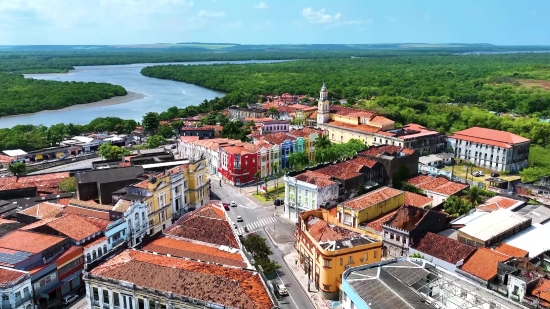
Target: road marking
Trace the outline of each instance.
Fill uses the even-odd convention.
[[[247,227],[249,230],[249,232],[259,229],[264,226],[273,223],[277,221],[278,220],[274,217],[268,217],[253,222],[245,225],[246,226],[240,227],[238,229],[239,234],[244,234],[244,227]]]
[[[299,309],[299,308],[293,298],[291,294],[290,295],[290,290],[286,289],[288,290],[288,295],[291,299],[295,307],[295,308]],[[280,282],[286,287],[286,285],[281,278],[278,273],[279,272],[276,272]],[[309,297],[310,296],[306,294],[306,296],[307,296]],[[299,281],[298,284],[300,284]],[[290,269],[289,270],[290,272]],[[273,282],[272,283],[273,285]]]

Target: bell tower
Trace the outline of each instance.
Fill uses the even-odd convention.
[[[325,84],[324,82],[320,91],[320,96],[318,101],[317,122],[318,124],[322,124],[327,122],[330,118],[330,110],[329,112],[330,103],[328,100],[328,92]]]

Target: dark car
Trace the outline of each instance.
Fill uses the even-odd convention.
[[[284,201],[281,199],[277,199],[274,201],[274,205],[276,206],[280,206],[284,204]]]
[[[499,173],[493,172],[491,175],[491,177],[498,177],[501,175]]]

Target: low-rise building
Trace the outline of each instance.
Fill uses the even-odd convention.
[[[93,200],[97,201],[101,204],[112,204],[112,193],[138,181],[140,176],[145,172],[142,166],[132,166],[122,168],[97,170],[79,173],[75,174],[77,189],[77,198],[84,201]]]
[[[0,266],[0,294],[2,298],[0,304],[0,308],[5,309],[29,309],[33,308],[33,290],[31,282],[31,278],[28,272],[12,269],[6,267]]]
[[[446,150],[446,138],[445,134],[437,131],[427,129],[426,127],[416,124],[411,123],[403,126],[402,128],[395,129],[374,133],[373,141],[372,145],[392,145],[414,149],[418,151],[420,155],[425,155],[438,153]]]
[[[427,209],[410,206],[403,206],[387,221],[382,224],[383,246],[384,257],[394,257],[409,256],[409,247],[419,237],[428,232],[432,232],[437,233],[447,228],[447,221],[446,214]]]
[[[381,243],[378,236],[369,232],[342,225],[335,220],[327,210],[320,209],[300,213],[298,230],[296,232],[296,248],[299,254],[300,265],[307,275],[312,285],[317,289],[324,298],[337,299],[342,288],[342,273],[349,267],[368,264],[380,261],[382,252]]]
[[[451,181],[444,177],[436,177],[425,175],[419,175],[408,180],[408,182],[422,191],[422,193],[434,200],[433,206],[438,205],[442,203],[451,196],[459,193],[469,187],[468,185]]]
[[[530,227],[531,225],[531,219],[506,209],[501,209],[488,213],[468,223],[463,227],[458,230],[458,240],[463,243],[478,247],[487,247],[499,243],[507,238],[512,236]]]
[[[452,148],[456,158],[471,162],[480,167],[484,167],[496,171],[516,172],[527,167],[530,143],[529,139],[520,136],[509,132],[483,128],[479,127],[473,127],[468,129],[456,132],[448,137],[448,146]]]
[[[550,232],[550,225],[537,223],[524,229],[521,233],[517,233],[505,239],[503,239],[503,243],[510,245],[528,252],[528,256],[531,258],[538,256],[548,250],[548,245],[546,241],[545,242],[547,236]],[[529,220],[533,220],[530,217]]]
[[[181,137],[198,136],[199,140],[206,139],[210,139],[219,137],[220,132],[222,131],[223,127],[219,125],[206,125],[198,127],[188,126],[184,126],[179,129],[179,133]]]
[[[454,155],[451,153],[435,153],[437,154],[432,154],[419,157],[419,172],[426,172],[430,173],[432,169],[443,166],[448,165],[452,165],[454,161]]]
[[[298,222],[298,212],[305,211],[316,209],[322,207],[326,207],[338,199],[339,193],[339,183],[335,181],[331,180],[331,176],[313,171],[307,171],[294,177],[287,175],[284,176],[285,188],[285,217],[295,222]]]
[[[41,195],[56,194],[60,194],[59,185],[64,179],[71,177],[70,176],[69,172],[60,172],[56,173],[52,173],[23,176],[13,176],[0,178],[0,199],[7,200],[11,200],[25,198],[33,198]]]
[[[519,208],[526,204],[526,202],[520,198],[516,198],[501,196],[497,195],[486,200],[484,203],[477,206],[476,209],[482,211],[491,212],[495,211],[499,209],[505,209],[514,210]]]
[[[253,108],[234,106],[232,106],[227,109],[230,117],[233,119],[239,119],[243,120],[245,118],[263,118],[267,117],[267,109],[259,108]]]
[[[465,276],[486,287],[488,286],[490,282],[495,282],[498,272],[498,268],[499,262],[504,262],[512,259],[512,257],[494,250],[483,248],[477,248],[475,252],[468,258],[461,267],[455,271],[460,274]]]
[[[391,183],[394,175],[403,169],[407,170],[409,176],[415,176],[418,172],[419,152],[410,148],[404,148],[399,146],[387,145],[383,145],[381,146],[373,146],[366,150],[359,153],[358,155],[364,157],[374,160],[383,164],[385,169],[385,180],[389,183]]]
[[[398,258],[358,267],[350,268],[343,273],[342,309],[397,308],[410,308],[423,309],[440,308],[444,309],[471,308],[522,309],[526,307],[514,302],[467,279],[439,267],[423,259],[409,258]]]
[[[419,257],[428,261],[451,272],[455,272],[458,266],[459,267],[475,252],[476,248],[462,243],[454,239],[429,232],[415,239],[409,248],[409,255],[415,257]]]
[[[218,168],[218,172],[223,179],[233,185],[239,186],[246,183],[253,181],[256,179],[255,175],[258,169],[258,163],[257,165],[258,155],[257,150],[252,150],[242,145],[235,145],[231,144],[226,146],[219,146],[219,153],[220,161]]]

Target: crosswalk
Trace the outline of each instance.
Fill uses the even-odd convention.
[[[248,232],[252,232],[261,228],[266,225],[274,223],[277,219],[274,217],[268,217],[263,219],[244,225],[248,228]],[[242,226],[238,228],[238,232],[239,234],[243,234],[247,233],[244,230],[244,226]]]

